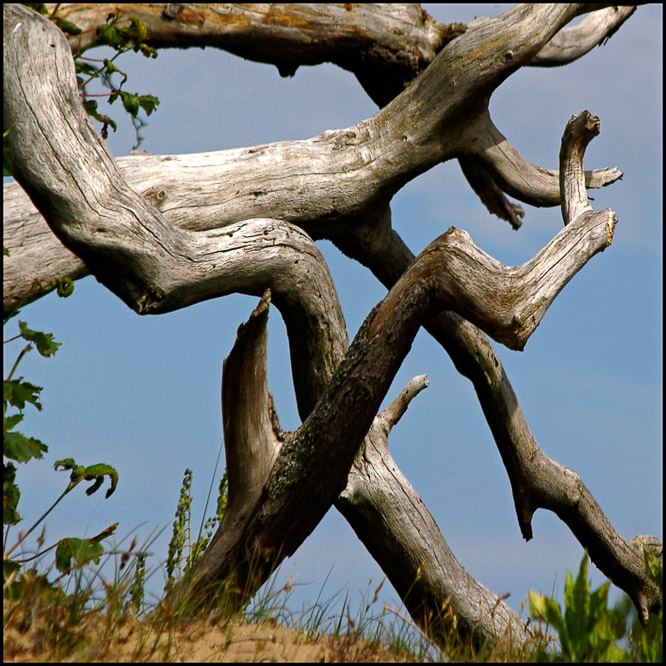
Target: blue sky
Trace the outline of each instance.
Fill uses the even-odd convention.
[[[561,136],[569,117],[585,109],[600,117],[601,133],[586,150],[585,168],[617,167],[625,173],[621,182],[591,193],[595,210],[612,207],[619,219],[612,247],[596,257],[563,289],[522,353],[496,346],[537,441],[548,455],[577,472],[621,535],[662,534],[662,161],[662,5],[641,6],[606,45],[563,69],[524,68],[507,80],[491,99],[490,112],[497,127],[530,162],[556,169]],[[166,315],[140,318],[91,277],[78,281],[72,298],[60,300],[54,293],[23,309],[20,316],[31,328],[52,332],[63,345],[53,360],[30,353],[19,366],[26,379],[43,386],[44,412],[27,411],[24,431],[50,445],[46,459],[21,468],[18,479],[23,494],[19,508],[28,526],[64,488],[67,476],[52,470],[53,461],[70,456],[85,465],[106,461],[119,471],[117,492],[106,501],[102,494],[70,496],[48,519],[47,545],[64,536],[93,535],[117,521],[119,539],[134,529],[141,543],[154,528],[167,527],[151,548],[154,564],[165,558],[184,468],[193,469],[194,530],[198,525],[221,441],[220,384],[222,361],[231,349],[237,330],[257,301],[237,294]],[[551,513],[540,509],[533,519],[534,539],[526,545],[519,532],[507,477],[470,383],[456,373],[444,351],[421,330],[386,399],[387,405],[411,377],[427,372],[430,383],[393,431],[389,441],[393,456],[425,502],[459,561],[481,582],[498,594],[512,593],[507,602],[517,610],[529,588],[560,596],[566,570],[577,571],[583,550],[564,524]],[[127,90],[158,95],[161,103],[143,131],[145,151],[165,154],[211,151],[314,136],[324,130],[351,126],[377,111],[352,75],[331,65],[300,68],[292,79],[280,79],[275,67],[248,62],[213,49],[163,50],[156,61],[125,55],[119,64],[129,75]],[[562,228],[560,210],[525,207],[526,216],[518,233],[486,211],[467,184],[456,162],[448,162],[409,183],[392,201],[393,224],[415,254],[452,225],[466,229],[481,248],[507,265],[524,263]],[[283,564],[280,581],[293,572],[297,582],[313,584],[296,590],[293,609],[315,598],[329,571],[324,597],[348,588],[352,600],[359,599],[371,578],[376,586],[384,575],[333,508],[300,550]],[[386,291],[366,269],[340,254],[329,242],[319,242],[338,289],[350,336]],[[273,308],[269,322],[269,382],[283,427],[298,427],[285,333],[279,313]],[[445,22],[467,22],[475,15],[497,16],[506,6],[425,5],[435,19]],[[108,139],[114,155],[128,154],[135,140],[131,124],[115,105],[110,110],[120,129]],[[21,347],[5,344],[5,373]],[[397,605],[397,597],[386,584],[381,600]],[[154,591],[162,589],[160,574],[150,582]],[[3,337],[13,336],[17,320],[12,320]],[[594,585],[604,578],[591,566]]]

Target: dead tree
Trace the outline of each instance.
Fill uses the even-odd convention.
[[[519,526],[525,540],[532,538],[531,519],[538,507],[552,510],[567,524],[601,571],[631,596],[643,621],[662,604],[659,590],[645,573],[643,547],[662,553],[660,540],[643,536],[626,541],[614,529],[579,477],[539,449],[488,336],[512,349],[522,349],[559,291],[588,260],[612,243],[615,213],[591,209],[585,189],[609,185],[622,175],[615,169],[582,171],[584,148],[599,131],[599,120],[586,111],[572,118],[563,134],[559,173],[531,165],[511,146],[489,119],[488,104],[492,92],[520,67],[564,64],[580,57],[618,28],[634,9],[583,5],[520,5],[494,19],[478,19],[467,25],[439,25],[414,5],[151,5],[124,5],[122,10],[145,21],[153,47],[217,46],[244,57],[275,64],[285,76],[301,65],[330,61],[353,72],[381,111],[350,129],[326,132],[312,139],[196,155],[165,156],[136,153],[114,160],[80,104],[70,50],[95,46],[94,30],[70,42],[54,24],[21,5],[4,5],[4,114],[17,182],[4,187],[4,243],[11,253],[5,262],[3,307],[6,313],[28,295],[32,282],[91,274],[139,314],[160,314],[237,291],[262,297],[225,363],[222,402],[230,503],[223,523],[193,574],[174,594],[192,593],[206,608],[223,600],[227,608],[239,608],[284,558],[294,552],[334,503],[390,579],[413,617],[436,640],[442,641],[453,618],[462,632],[480,640],[526,642],[530,632],[505,603],[467,574],[451,552],[432,517],[389,454],[387,435],[426,380],[416,377],[385,412],[376,412],[420,325],[442,344],[460,372],[472,381],[510,479]],[[561,206],[565,226],[533,259],[518,267],[505,267],[476,246],[466,232],[452,227],[415,258],[391,226],[390,199],[405,183],[439,163],[457,158],[470,184],[489,210],[518,228],[523,211],[505,195],[539,206]],[[368,268],[391,290],[369,315],[350,346],[334,285],[314,240],[328,238]],[[270,301],[277,306],[286,323],[301,426],[292,433],[281,432],[266,385],[265,325]],[[60,5],[59,14],[86,30],[104,21],[109,5]],[[589,13],[576,27],[566,27],[577,15]]]

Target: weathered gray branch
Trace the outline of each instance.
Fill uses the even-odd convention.
[[[388,103],[428,66],[444,46],[468,28],[460,23],[442,24],[435,21],[416,4],[395,4],[377,5],[320,3],[316,5],[309,4],[233,5],[142,3],[124,3],[121,10],[125,16],[138,16],[147,27],[149,45],[158,48],[198,46],[221,48],[247,59],[276,65],[282,76],[292,76],[299,66],[331,62],[354,73],[370,97],[381,107]],[[636,8],[611,6],[594,11],[576,26],[563,29],[554,35],[527,64],[533,66],[564,65],[581,57],[596,45],[606,42]],[[68,39],[73,52],[83,51],[99,43],[94,29],[106,21],[109,14],[108,3],[63,3],[58,5],[57,15],[77,25],[84,32]],[[485,18],[470,22],[470,28],[477,27]],[[581,5],[578,12],[589,11],[594,8]],[[57,5],[47,2],[46,8],[52,12]]]
[[[476,171],[488,170],[492,198],[500,202],[492,211],[501,215],[501,207],[516,221],[521,212],[512,204],[504,203],[497,186],[531,205],[560,205],[558,174],[527,163],[491,124],[485,104],[473,112],[479,88],[489,84],[460,65],[469,59],[469,53],[483,48],[491,40],[495,53],[519,38],[528,45],[538,38],[522,39],[519,35],[507,34],[497,45],[486,30],[471,31],[445,48],[416,84],[374,117],[348,130],[327,132],[313,139],[196,155],[162,156],[137,153],[116,160],[125,181],[159,211],[170,225],[197,231],[218,228],[252,217],[277,217],[301,226],[314,238],[331,237],[366,220],[369,210],[382,209],[403,184],[440,161],[459,155],[463,164],[475,162]],[[17,183],[3,185],[5,205],[3,212],[4,241],[10,252],[3,275],[3,312],[8,313],[29,294],[34,278],[43,283],[47,294],[50,280],[63,276],[82,277],[85,273],[83,262],[46,231],[45,224]],[[617,179],[621,174],[615,170],[589,171],[587,187],[600,187]],[[494,73],[494,86],[506,75],[507,61],[498,56],[495,61],[485,64],[485,72]],[[50,97],[61,85],[56,82],[36,92],[33,103],[50,106]],[[522,16],[513,12],[496,19],[498,29],[508,22],[520,26]],[[459,105],[469,105],[462,127],[457,110]],[[536,9],[535,21],[551,20],[541,7]],[[66,62],[59,63],[64,81],[71,80]],[[37,65],[44,76],[49,72],[48,60]],[[452,123],[444,141],[440,128],[448,122]],[[76,105],[71,85],[68,95],[72,105]],[[532,30],[532,16],[522,31]],[[58,131],[58,124],[51,121],[49,131]],[[461,44],[463,52],[449,50],[456,44]],[[477,181],[471,181],[486,203]],[[432,100],[430,91],[443,91]],[[106,152],[103,163],[108,164],[111,157]]]
[[[560,189],[560,173],[533,165],[524,159],[499,131],[494,125],[487,110],[475,117],[474,136],[466,146],[464,154],[458,157],[464,173],[473,188],[491,212],[511,222],[516,229],[521,223],[513,217],[512,213],[519,216],[521,211],[503,197],[502,191],[524,202],[537,207],[559,206],[561,202]],[[620,179],[623,174],[616,168],[584,172],[584,187],[591,188],[604,187]]]
[[[330,368],[311,370],[295,364],[300,410],[308,414],[313,397],[302,398],[304,385],[319,386],[308,395],[320,395],[337,363],[344,338],[330,327],[318,331],[333,300],[320,288],[322,307],[303,302],[290,309],[300,299],[299,282],[311,279],[292,270],[298,251],[313,258],[306,235],[291,225],[274,219],[241,220],[253,199],[252,209],[278,211],[290,202],[305,227],[320,233],[332,221],[347,229],[374,209],[377,219],[384,217],[390,195],[408,180],[470,140],[455,120],[460,105],[471,104],[476,95],[489,91],[514,69],[498,58],[509,39],[517,41],[516,25],[524,20],[534,38],[521,40],[515,54],[518,62],[525,60],[568,20],[568,9],[536,8],[529,14],[507,13],[497,22],[498,40],[484,29],[464,41],[472,31],[450,43],[414,85],[374,118],[348,131],[327,133],[312,140],[235,152],[239,173],[259,176],[241,193],[239,206],[233,193],[220,205],[221,189],[210,193],[215,206],[204,232],[194,232],[182,223],[187,195],[200,203],[203,190],[210,190],[200,167],[207,157],[198,155],[186,164],[182,158],[153,158],[155,178],[140,197],[128,186],[77,103],[71,60],[63,59],[52,32],[26,39],[30,14],[26,14],[25,28],[12,22],[5,62],[5,119],[16,129],[9,138],[17,158],[17,176],[54,229],[82,258],[99,279],[139,312],[163,312],[235,290],[253,294],[270,286],[281,303],[293,347],[299,335],[291,317],[303,323],[300,340],[311,341],[311,350],[325,349]],[[419,280],[400,287],[420,286],[420,293],[446,307],[453,307],[506,343],[521,348],[555,294],[587,258],[610,242],[613,215],[601,213],[572,221],[538,257],[523,268],[505,269],[475,248],[460,232],[452,232],[429,250],[418,265]],[[513,488],[523,527],[540,501],[550,502],[577,526],[574,531],[586,538],[586,520],[595,514],[583,492],[583,519],[568,506],[540,496],[538,487],[518,496]],[[518,307],[505,292],[498,313],[483,313],[489,297],[485,278],[499,272],[512,290],[536,281]],[[613,575],[634,590],[641,610],[661,603],[639,575],[620,562]],[[272,470],[274,502],[282,501],[281,480],[301,453],[295,438],[288,450],[282,448]],[[479,77],[465,64],[453,74],[445,68],[484,41],[491,55]],[[316,524],[316,516],[286,531],[284,522],[271,522],[268,541],[285,534],[285,552],[297,546],[299,538]],[[186,165],[192,174],[183,197],[160,185],[171,161],[173,178],[181,181]],[[371,334],[379,335],[395,312],[377,309]],[[462,131],[455,141],[442,138],[441,127],[448,122]],[[414,133],[404,133],[400,119],[422,119]],[[255,516],[257,527],[277,509],[274,503]],[[432,262],[447,266],[450,272],[433,279]],[[618,541],[610,550],[593,554],[593,558],[617,557]],[[326,198],[314,187],[318,178],[334,192]],[[374,412],[353,425],[354,439]],[[236,219],[215,216],[223,208],[231,209]],[[317,496],[321,507],[333,501],[334,495]],[[277,171],[274,165],[286,154],[288,158]],[[445,106],[440,116],[427,108]],[[631,546],[627,558],[640,558]],[[312,186],[302,175],[323,170],[312,174]],[[168,216],[171,211],[181,224],[174,223]],[[317,492],[308,486],[298,492]],[[34,58],[19,59],[29,51]],[[546,29],[539,20],[553,23]]]
[[[636,6],[610,6],[602,9],[592,12],[575,26],[562,29],[532,60],[527,66],[540,66],[544,67],[565,65],[583,56],[595,47],[605,44],[621,26],[636,10]]]
[[[428,66],[442,46],[465,30],[462,24],[443,25],[436,22],[416,4],[391,4],[377,5],[330,3],[308,4],[218,4],[192,3],[185,5],[158,3],[127,3],[121,6],[124,16],[138,16],[148,28],[148,44],[158,48],[198,46],[220,48],[246,59],[276,65],[281,76],[293,76],[299,66],[331,62],[355,74],[372,99],[381,107],[399,94],[416,76]],[[70,37],[69,42],[73,52],[90,48],[99,42],[94,29],[107,20],[109,4],[60,4],[58,14],[85,31],[83,35]],[[47,8],[53,10],[56,6],[48,3]]]
[[[586,176],[583,170],[583,155],[588,144],[600,131],[598,118],[586,111],[577,116],[573,116],[566,126],[562,141],[560,153],[560,166],[559,177],[562,196],[561,206],[562,214],[565,226],[583,214],[593,212],[587,196],[586,187]]]

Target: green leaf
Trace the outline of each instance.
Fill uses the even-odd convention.
[[[105,476],[109,476],[111,487],[106,491],[105,498],[110,497],[116,489],[118,481],[118,472],[112,467],[104,463],[100,463],[87,467],[85,470],[85,476],[86,480],[94,479],[93,485],[86,490],[86,494],[90,495],[97,491],[102,485]]]
[[[564,628],[560,605],[557,601],[538,594],[530,589],[529,594],[530,614],[533,619],[541,619],[556,630],[560,635]]]
[[[581,562],[578,575],[574,582],[570,572],[566,575],[564,596],[565,604],[565,612],[564,616],[566,632],[569,642],[569,656],[574,660],[579,660],[589,649],[589,632],[591,628],[590,615],[590,604],[589,583],[587,577],[587,570],[588,558],[586,552]],[[563,652],[565,652],[563,643]]]
[[[111,118],[104,114],[100,114],[97,110],[97,104],[96,100],[85,100],[83,103],[84,108],[89,115],[99,122],[103,123],[103,127],[101,131],[102,137],[106,139],[108,135],[108,125],[112,128],[114,132],[117,130],[117,124]],[[109,103],[113,102],[115,98],[110,98]]]
[[[115,47],[122,45],[125,42],[124,37],[121,33],[118,28],[113,25],[106,25],[105,24],[97,26],[96,33],[100,44],[106,44],[110,46]]]
[[[71,470],[70,481],[70,485],[75,485],[84,480],[93,482],[91,486],[86,490],[86,494],[90,495],[97,491],[102,485],[105,476],[109,476],[111,482],[111,486],[104,497],[108,498],[115,491],[118,481],[118,475],[116,470],[107,464],[101,463],[85,467],[79,465],[71,458],[60,460],[55,462],[54,469]]]
[[[153,111],[159,104],[159,100],[157,97],[150,95],[138,96],[138,102],[141,108],[143,108],[147,115],[150,115]]]
[[[81,33],[81,29],[74,24],[64,19],[56,17],[54,21],[58,28],[59,28],[65,33],[72,35],[77,35]]]
[[[58,296],[63,298],[68,297],[73,293],[74,288],[74,284],[71,278],[66,277],[64,278],[60,278],[51,282],[53,283],[56,288]]]
[[[69,573],[73,567],[79,568],[92,560],[95,564],[99,564],[100,558],[104,551],[103,547],[100,543],[95,542],[90,539],[67,538],[59,541],[56,550],[56,566],[58,570],[64,573]]]
[[[53,339],[53,335],[29,329],[25,322],[19,322],[20,334],[25,340],[32,342],[36,345],[38,351],[41,355],[46,357],[54,355],[61,344],[54,341]]]
[[[125,108],[127,112],[134,117],[136,117],[138,113],[139,109],[139,96],[136,94],[131,94],[120,90],[121,97]]]
[[[19,523],[21,518],[16,509],[20,496],[20,491],[15,482],[16,467],[11,463],[5,463],[3,466],[3,523],[6,525],[11,525]]]
[[[147,30],[145,24],[138,18],[134,16],[129,16],[129,18],[131,25],[127,30],[127,34],[131,37],[140,42],[144,41],[147,37]]]
[[[121,72],[118,68],[112,61],[108,59],[104,59],[103,62],[104,66],[107,70],[107,74],[109,75],[113,73],[121,73]]]
[[[15,380],[3,380],[3,401],[21,410],[25,409],[25,403],[27,402],[34,405],[37,410],[42,411],[42,406],[38,399],[42,388],[31,383],[24,381],[20,378]]]
[[[151,58],[158,58],[158,51],[154,48],[147,45],[147,44],[142,43],[137,46],[144,57]]]
[[[70,484],[76,484],[85,477],[85,469],[83,466],[77,465],[75,461],[71,458],[61,460],[54,462],[54,468],[57,472],[62,467],[62,471],[71,470],[70,479]]]
[[[42,458],[44,453],[48,451],[48,447],[39,440],[34,438],[29,438],[18,432],[5,432],[3,440],[3,456],[19,462],[24,463],[34,458]]]
[[[3,417],[3,433],[7,433],[13,429],[18,423],[22,421],[24,417],[23,414],[18,413],[7,417]]]
[[[89,63],[79,60],[75,60],[75,71],[78,73],[86,74],[87,76],[91,76],[97,73],[98,69],[94,66]]]

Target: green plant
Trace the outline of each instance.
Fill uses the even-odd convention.
[[[663,604],[658,613],[650,613],[647,624],[644,628],[639,620],[636,610],[627,595],[624,600],[625,608],[625,615],[628,619],[632,661],[663,663]],[[659,587],[663,600],[663,569],[658,557],[652,552],[644,548],[643,552],[646,569],[650,577]]]
[[[85,467],[79,465],[71,458],[55,461],[55,469],[71,470],[70,481],[64,491],[53,503],[11,547],[7,548],[7,541],[10,528],[22,520],[17,508],[20,497],[20,490],[16,481],[16,463],[26,463],[33,459],[41,459],[49,448],[40,440],[25,435],[15,428],[23,421],[26,404],[30,404],[38,410],[42,410],[40,394],[43,388],[14,375],[23,358],[34,346],[43,357],[52,357],[61,345],[53,339],[52,334],[31,330],[25,322],[19,321],[19,334],[5,341],[5,344],[20,338],[28,343],[19,353],[3,384],[3,458],[10,461],[3,460],[3,520],[5,527],[3,565],[3,581],[8,584],[5,591],[9,594],[16,593],[22,584],[17,575],[22,564],[34,559],[55,548],[55,561],[57,569],[64,574],[92,560],[98,562],[103,549],[101,541],[112,534],[116,525],[110,526],[97,535],[86,539],[66,538],[32,557],[22,560],[10,559],[11,554],[36,528],[60,502],[69,493],[83,481],[91,481],[92,485],[85,491],[89,496],[100,488],[107,475],[112,485],[106,493],[107,498],[114,492],[118,479],[117,470],[103,463]],[[73,287],[70,282],[56,281],[59,295],[66,296],[71,293]],[[10,407],[16,409],[17,413],[8,413]],[[41,537],[38,541],[40,549],[43,544]]]
[[[166,565],[167,577],[165,592],[170,591],[178,578],[186,573],[191,572],[210,541],[216,524],[222,520],[226,508],[228,496],[227,491],[228,484],[226,470],[219,484],[215,514],[204,522],[206,512],[217,465],[216,463],[197,538],[193,542],[191,530],[191,494],[192,472],[189,468],[185,470],[175,517]],[[187,545],[187,554],[184,558],[183,553]]]
[[[616,644],[626,633],[626,618],[620,610],[607,608],[607,604],[610,581],[606,581],[595,592],[590,592],[590,584],[587,578],[588,556],[585,552],[576,579],[567,571],[564,589],[565,612],[563,616],[559,603],[553,599],[538,594],[530,589],[529,596],[530,614],[533,619],[544,621],[557,632],[559,638],[560,652],[551,654],[541,651],[539,657],[544,660],[577,662],[582,661],[629,661],[629,655],[626,650],[619,648]]]
[[[142,108],[148,117],[159,104],[159,98],[149,94],[130,93],[122,89],[128,77],[114,62],[119,56],[130,51],[139,52],[147,58],[157,58],[158,54],[157,50],[147,44],[148,33],[145,25],[137,16],[126,16],[124,11],[118,7],[109,12],[106,22],[89,31],[83,31],[73,23],[58,16],[59,4],[50,13],[44,4],[28,4],[29,7],[53,21],[68,36],[80,36],[94,30],[96,37],[96,44],[109,46],[117,52],[112,58],[96,59],[82,56],[80,48],[74,53],[74,58],[78,85],[86,112],[93,118],[102,124],[101,135],[106,140],[109,126],[115,132],[117,128],[116,122],[108,116],[99,112],[97,102],[93,97],[107,97],[109,104],[113,104],[117,99],[121,99],[126,112],[130,115],[136,134],[136,143],[134,147],[138,148],[142,140],[139,132],[144,123],[137,116]],[[110,93],[96,94],[88,93],[86,88],[94,79],[99,79],[103,86],[110,90]],[[111,76],[116,73],[123,78],[118,85],[114,85]]]

